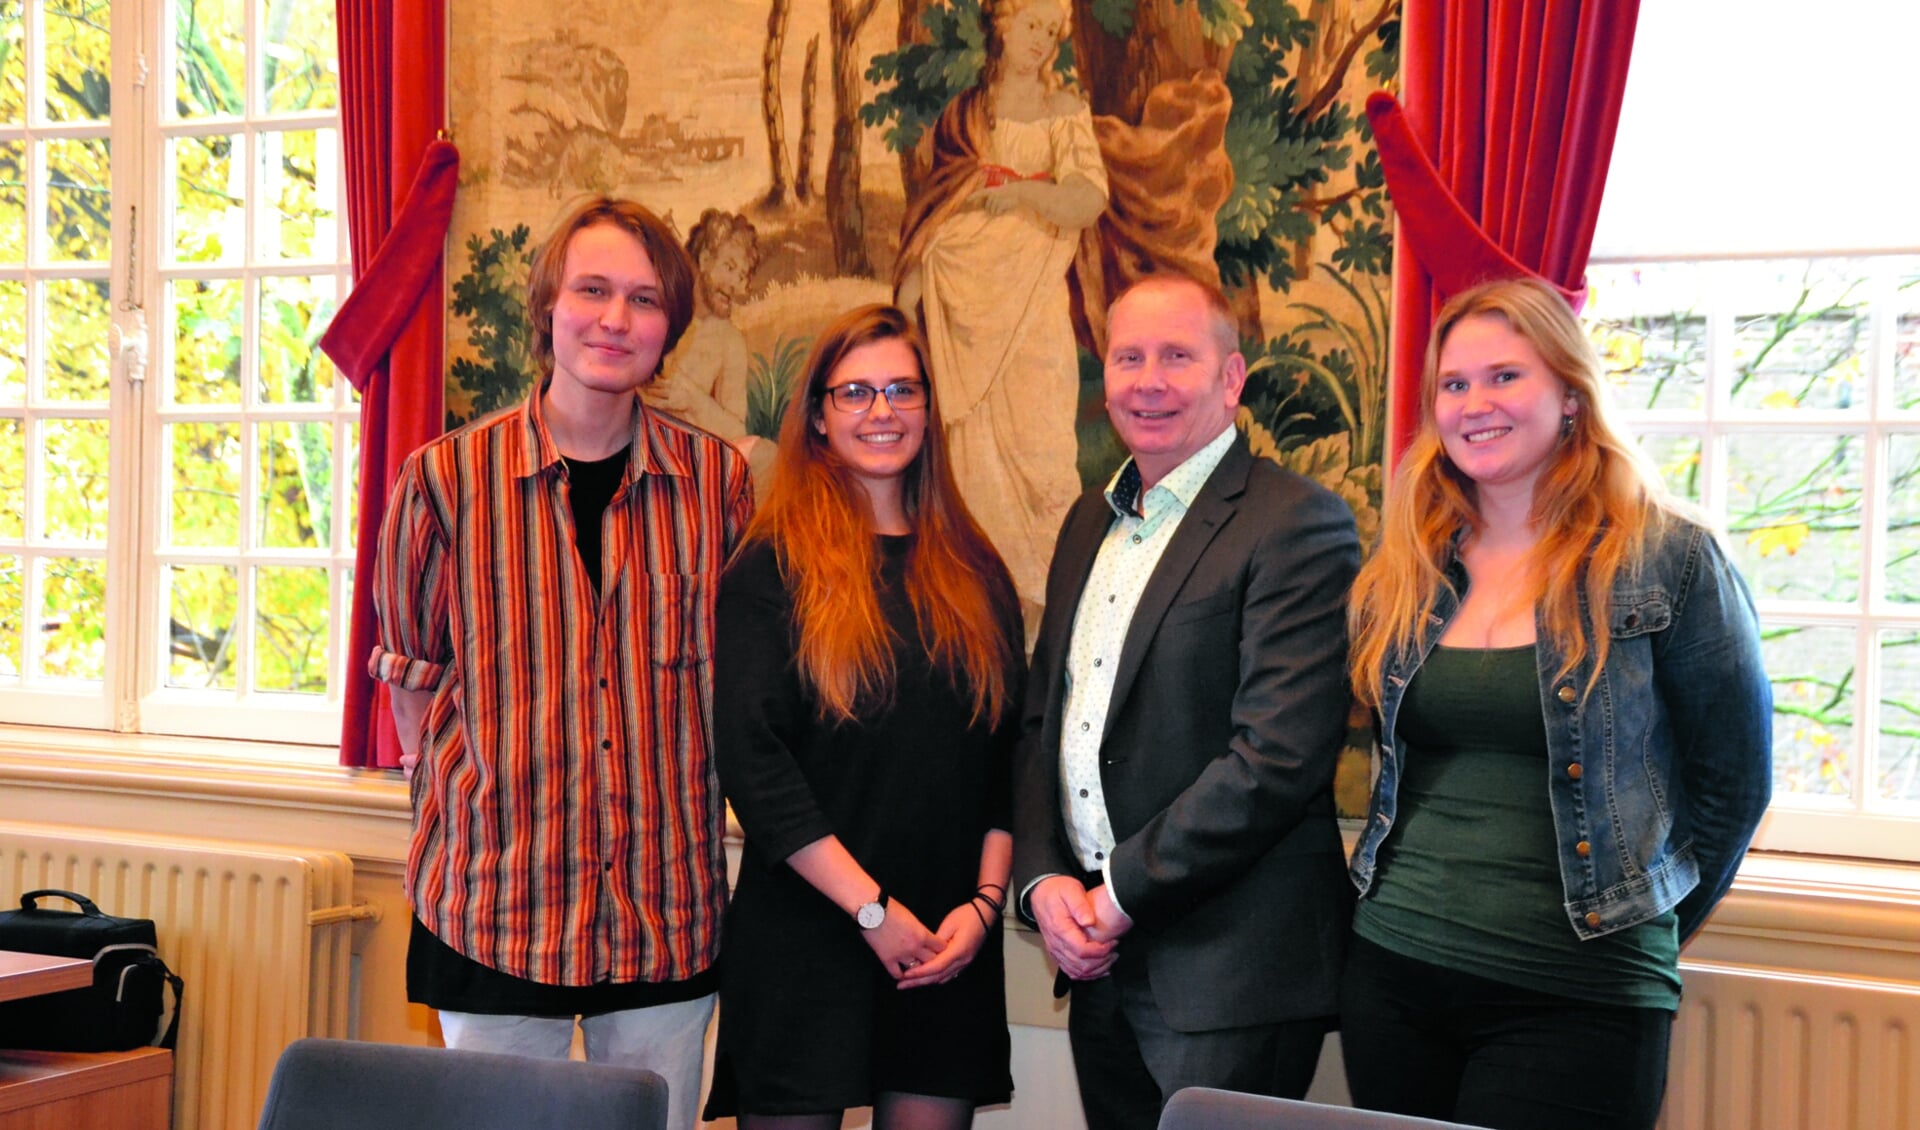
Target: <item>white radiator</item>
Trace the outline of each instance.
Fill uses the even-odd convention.
[[[1668,1090],[1660,1130],[1920,1130],[1920,985],[1891,981],[1788,974],[1706,962],[1682,962],[1686,995],[1676,1020]]]
[[[349,1036],[352,921],[367,914],[352,905],[352,864],[339,852],[122,833],[100,829],[0,822],[0,905],[17,906],[22,891],[55,887],[88,895],[105,913],[154,919],[161,957],[186,981],[175,1063],[173,1130],[251,1130],[257,1122],[274,1062],[285,1045],[302,1036]],[[45,902],[49,908],[72,909],[69,903]]]

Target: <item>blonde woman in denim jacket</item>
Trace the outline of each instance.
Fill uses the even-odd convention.
[[[1540,282],[1504,279],[1458,294],[1437,316],[1421,387],[1422,425],[1387,495],[1382,545],[1358,577],[1350,609],[1355,693],[1376,713],[1380,749],[1370,809],[1350,870],[1361,895],[1340,1017],[1348,1078],[1357,1105],[1489,1127],[1651,1130],[1664,1094],[1671,1021],[1681,993],[1677,954],[1728,888],[1770,796],[1771,700],[1749,591],[1712,536],[1662,489],[1638,453],[1605,419],[1599,363],[1564,299]]]

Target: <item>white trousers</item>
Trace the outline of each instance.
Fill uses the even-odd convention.
[[[644,1068],[658,1073],[668,1084],[669,1130],[694,1130],[700,1109],[705,1035],[716,1005],[716,994],[693,1000],[598,1015],[580,1019],[588,1061]],[[573,1038],[575,1019],[439,1012],[442,1035],[450,1048],[554,1059],[568,1058]]]

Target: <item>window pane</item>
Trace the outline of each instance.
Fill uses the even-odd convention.
[[[172,462],[169,545],[188,547],[216,547],[239,548],[242,445],[239,425],[230,423],[178,423],[166,427]]]
[[[172,687],[233,689],[237,686],[236,671],[231,657],[232,631],[238,603],[237,571],[227,566],[175,566],[169,569],[170,651],[167,685]]]
[[[1610,265],[1590,269],[1589,331],[1616,389],[1616,402],[1624,409],[1700,410],[1706,402],[1707,326],[1702,296],[1705,290],[1702,265],[1684,263],[1634,266]]]
[[[108,422],[104,420],[51,420],[43,425],[45,495],[42,500],[42,536],[55,541],[104,545],[107,537],[108,495]]]
[[[48,78],[46,85],[46,116],[53,121],[104,121],[110,116],[111,105],[109,35],[112,8],[106,0],[44,0],[45,56]]]
[[[41,562],[40,576],[44,597],[41,619],[41,671],[46,677],[98,681],[103,677],[105,649],[105,563],[99,559],[57,558]]]
[[[1732,436],[1727,443],[1729,474],[1728,526],[1735,560],[1758,594],[1788,599],[1848,602],[1859,600],[1861,496],[1861,442],[1856,435],[1772,434]]]
[[[1881,688],[1879,771],[1879,794],[1883,799],[1920,803],[1920,632],[1908,630],[1880,632]]]
[[[0,141],[0,263],[19,264],[26,262],[27,214],[26,185],[28,177],[27,148],[24,140]]]
[[[259,690],[325,694],[330,664],[328,651],[330,598],[326,568],[262,568],[257,571],[254,683]]]
[[[26,505],[25,482],[26,457],[22,422],[17,419],[0,419],[0,538],[16,541],[24,538]]]
[[[359,486],[362,466],[359,420],[355,419],[347,425],[351,458],[350,477],[345,485],[348,511],[347,525],[344,531],[344,547],[349,553],[353,552],[357,544],[357,536],[360,519],[360,506]]]
[[[279,113],[331,109],[338,105],[338,76],[334,5],[318,3],[293,4],[285,0],[264,0],[259,12],[266,39],[263,49],[263,78],[266,94],[264,102],[268,113]]]
[[[305,423],[274,423],[261,426],[259,448],[261,458],[257,545],[274,548],[331,548],[332,459],[332,425],[328,420]]]
[[[335,372],[332,362],[316,345],[334,310],[335,281],[331,275],[314,278],[266,278],[261,282],[259,396],[263,403],[331,404]]]
[[[104,138],[43,141],[46,173],[46,223],[49,259],[94,262],[107,262],[111,254],[109,142]]]
[[[24,601],[24,575],[21,559],[15,555],[0,556],[0,676],[17,679],[23,670],[24,638],[22,629]]]
[[[1920,276],[1902,281],[1899,312],[1895,322],[1893,393],[1895,407],[1904,410],[1920,409]]]
[[[1659,471],[1664,484],[1670,491],[1696,504],[1701,501],[1701,441],[1699,435],[1653,434],[1637,436],[1640,446]]]
[[[183,118],[241,114],[244,108],[245,17],[239,0],[178,0],[175,7],[176,113]]]
[[[50,400],[70,402],[106,402],[110,388],[111,360],[108,342],[110,323],[109,284],[107,280],[64,279],[44,284],[45,347],[44,394]]]
[[[1763,660],[1774,690],[1773,758],[1776,791],[1804,795],[1848,796],[1853,786],[1854,632],[1849,628],[1776,627],[1763,627]]]
[[[242,256],[245,245],[245,165],[234,157],[244,151],[242,139],[236,134],[173,139],[167,146],[169,166],[173,171],[177,205],[173,214],[173,251],[179,262],[217,262]]]
[[[293,259],[332,258],[336,251],[339,211],[335,190],[338,180],[331,173],[339,152],[339,136],[334,130],[265,132],[259,135],[261,197],[265,211],[258,219],[261,258]]]
[[[1733,403],[1738,407],[1775,409],[1802,408],[1827,409],[1865,408],[1865,351],[1869,336],[1858,264],[1844,259],[1806,264],[1774,264],[1771,277],[1763,276],[1759,289],[1769,291],[1770,306],[1737,315],[1735,322]],[[1755,264],[1756,271],[1764,271],[1768,265]]]
[[[25,123],[26,89],[26,71],[23,0],[0,0],[0,122],[17,125]]]
[[[25,355],[27,303],[25,282],[18,280],[0,280],[0,404],[22,404],[26,397],[26,359]]]
[[[241,352],[243,340],[242,283],[237,280],[181,280],[172,284],[173,358],[171,400],[180,405],[234,405],[241,402]]]
[[[1887,461],[1888,474],[1885,594],[1887,600],[1902,603],[1920,603],[1920,435],[1897,435],[1889,439]]]

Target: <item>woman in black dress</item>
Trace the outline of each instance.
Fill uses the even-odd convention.
[[[921,342],[897,308],[870,305],[845,314],[818,339],[785,416],[772,486],[720,588],[714,665],[716,752],[721,782],[747,835],[739,879],[724,930],[719,1045],[708,1118],[738,1114],[741,1128],[838,1127],[844,1108],[872,1105],[877,1130],[968,1127],[975,1107],[1011,1097],[1000,923],[1011,853],[1009,760],[1022,673],[1018,608],[1007,571],[961,502],[946,455]]]

